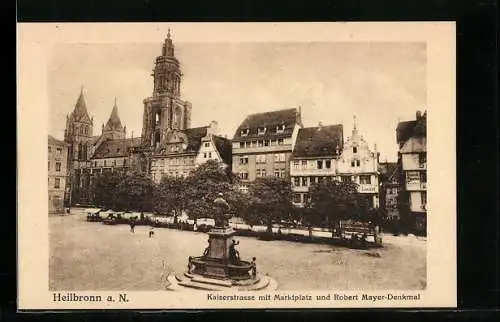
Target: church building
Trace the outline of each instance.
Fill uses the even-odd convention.
[[[169,30],[161,51],[161,55],[157,56],[152,74],[154,82],[152,95],[143,100],[143,124],[141,138],[126,138],[126,127],[120,120],[116,99],[107,123],[102,125],[100,135],[93,136],[94,120],[89,114],[82,89],[72,113],[67,116],[64,140],[68,145],[68,171],[70,179],[69,185],[71,193],[67,204],[88,203],[92,200],[90,188],[96,175],[106,172],[132,170],[149,174],[155,182],[159,182],[164,175],[179,176],[187,176],[192,169],[210,159],[219,161],[231,169],[231,156],[232,152],[230,140],[218,134],[217,121],[212,121],[209,125],[198,127],[191,127],[191,103],[181,99],[181,82],[182,74],[179,60],[175,57],[173,44]]]

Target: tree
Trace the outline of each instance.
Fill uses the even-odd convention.
[[[329,222],[331,224],[336,224],[341,220],[350,219],[358,215],[359,211],[363,209],[362,202],[357,191],[358,187],[356,183],[349,181],[350,182],[327,181],[325,181],[315,184],[310,188],[310,197],[306,204],[306,208],[319,215]]]
[[[154,211],[163,214],[168,214],[173,212],[176,219],[182,212],[185,208],[187,202],[185,190],[186,182],[185,178],[181,177],[164,176],[154,190],[153,197]]]
[[[92,202],[94,205],[112,209],[115,209],[119,206],[117,200],[117,191],[116,189],[122,180],[122,174],[117,172],[106,172],[97,175],[90,187],[91,197]]]
[[[247,216],[248,221],[264,223],[267,227],[267,232],[272,232],[272,226],[273,222],[284,219],[289,220],[293,210],[293,206],[291,202],[292,191],[289,180],[286,178],[272,177],[260,177],[249,186],[249,192],[252,199],[252,210]]]
[[[146,174],[139,172],[127,172],[122,178],[116,187],[116,204],[118,209],[122,210],[151,211],[152,209],[152,201],[154,185],[151,179]]]
[[[215,160],[209,160],[192,171],[186,179],[184,187],[184,191],[186,200],[185,209],[190,217],[194,219],[202,217],[212,217],[212,203],[216,198],[219,193],[223,193],[226,200],[231,204],[231,198],[235,199],[237,193],[234,188],[233,184],[237,179],[226,165]]]

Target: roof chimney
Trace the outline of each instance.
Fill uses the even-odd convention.
[[[422,112],[418,110],[416,113],[416,119],[419,120],[422,116]]]

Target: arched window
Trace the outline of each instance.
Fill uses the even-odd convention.
[[[83,151],[83,147],[82,143],[79,143],[78,146],[78,160],[82,160],[83,156],[83,154],[81,153],[83,153],[82,149]]]
[[[154,146],[157,147],[158,147],[158,146],[160,142],[160,133],[158,132],[155,133],[154,142]]]

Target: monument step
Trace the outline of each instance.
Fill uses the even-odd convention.
[[[232,286],[232,282],[229,280],[221,280],[209,278],[201,276],[196,276],[192,278],[191,281],[196,282],[209,284],[223,286],[227,287],[231,287]]]
[[[231,287],[224,286],[205,283],[197,282],[190,280],[186,281],[180,282],[178,284],[185,287],[202,290],[213,291],[220,291],[226,289],[231,289]]]

